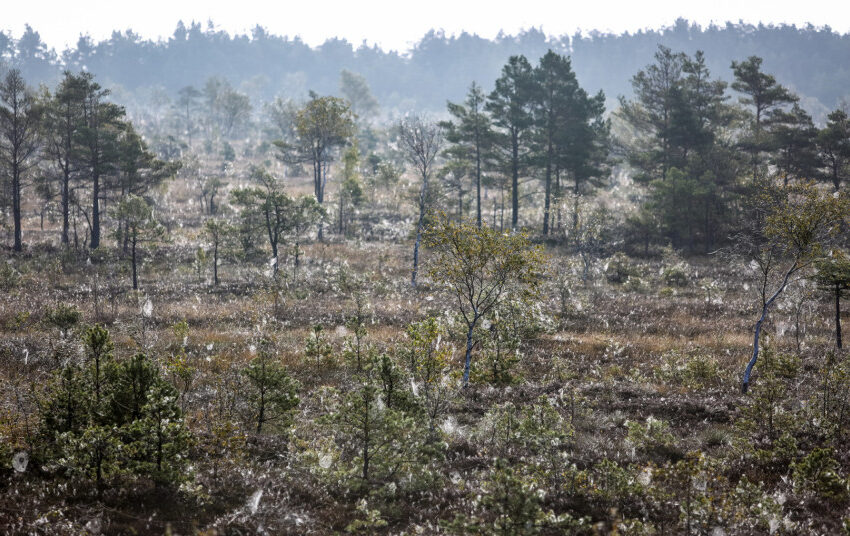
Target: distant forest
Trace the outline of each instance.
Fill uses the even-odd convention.
[[[45,46],[36,30],[28,26],[20,37],[0,32],[0,67],[18,67],[30,83],[56,84],[64,69],[92,71],[130,111],[173,98],[181,88],[191,85],[201,87],[212,76],[223,77],[257,104],[279,97],[303,101],[311,90],[321,94],[338,94],[342,69],[363,75],[385,111],[413,109],[443,111],[447,100],[460,101],[473,80],[483,84],[497,77],[506,57],[519,53],[537,59],[549,49],[570,56],[581,85],[591,92],[603,89],[611,108],[619,95],[631,97],[630,77],[651,60],[659,44],[690,54],[703,50],[710,71],[726,81],[731,79],[730,62],[756,55],[764,59],[763,69],[774,74],[779,82],[801,96],[802,104],[818,122],[850,95],[850,35],[837,33],[830,28],[737,24],[702,26],[680,19],[667,28],[616,35],[594,32],[584,35],[548,36],[535,28],[516,35],[501,35],[492,40],[466,33],[454,36],[431,30],[408,52],[389,51],[334,38],[313,49],[298,38],[274,36],[258,25],[247,35],[231,35],[209,23],[179,23],[170,39],[157,41],[146,40],[131,30],[114,32],[110,39],[98,42],[82,35],[76,46],[59,53]]]

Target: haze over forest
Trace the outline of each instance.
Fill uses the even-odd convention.
[[[0,32],[0,535],[158,535],[697,536],[817,536],[850,533],[850,354],[845,345],[850,279],[850,36],[825,27],[731,23],[701,27],[679,18],[671,27],[620,34],[547,35],[536,29],[491,38],[431,31],[402,53],[332,37],[318,47],[256,27],[247,34],[229,34],[212,24],[180,23],[169,38],[153,40],[128,30],[56,52],[32,26],[19,35]],[[357,11],[336,33],[380,21],[363,4],[318,5],[313,29],[293,16],[285,22],[306,32]],[[77,0],[60,6],[93,18],[45,28],[44,32],[95,31],[137,12],[90,9],[101,0]],[[769,20],[799,20],[832,12],[813,0],[803,8],[765,7]],[[478,12],[443,6],[447,23],[506,20],[501,11]],[[0,9],[9,20],[31,15],[62,19],[39,3]],[[640,3],[653,18],[681,13],[674,0]],[[148,2],[145,13],[207,12],[200,0],[157,11]],[[245,1],[231,7],[279,23],[269,8]],[[511,8],[517,20],[541,17],[529,1]],[[633,16],[636,3],[623,3],[613,22]],[[440,14],[440,0],[416,6]],[[591,7],[605,16],[606,0]]]
[[[209,77],[223,77],[253,100],[255,106],[277,97],[303,101],[311,89],[320,94],[338,94],[340,73],[344,69],[364,76],[383,109],[444,111],[445,100],[461,100],[471,80],[485,85],[497,77],[506,57],[520,53],[532,59],[542,56],[548,49],[570,56],[580,84],[592,93],[603,89],[611,108],[619,95],[631,97],[630,77],[647,63],[660,44],[691,55],[700,49],[705,53],[706,65],[716,78],[731,80],[730,62],[754,55],[764,58],[763,68],[802,98],[802,104],[818,123],[850,93],[850,35],[837,33],[828,27],[731,23],[703,27],[679,18],[674,24],[660,29],[614,35],[594,31],[575,35],[547,35],[536,29],[489,39],[466,33],[451,36],[432,30],[406,52],[386,51],[376,46],[358,45],[332,37],[319,47],[310,47],[299,39],[270,34],[259,24],[249,34],[231,35],[214,27],[213,23],[179,22],[171,38],[157,41],[147,40],[129,30],[114,32],[110,39],[97,42],[82,35],[75,47],[62,51],[48,49],[39,36],[38,29],[29,27],[20,35],[0,33],[0,63],[20,68],[27,82],[55,84],[64,69],[91,71],[131,112],[174,97],[180,88],[190,85],[201,87]]]

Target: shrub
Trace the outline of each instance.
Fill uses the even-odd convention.
[[[65,333],[71,328],[78,324],[81,318],[81,312],[73,305],[60,304],[55,308],[51,309],[45,314],[45,319],[48,324],[60,330],[60,332]]]
[[[635,450],[644,454],[659,456],[663,458],[667,458],[675,456],[679,452],[675,447],[675,439],[670,430],[669,425],[665,421],[649,416],[644,423],[629,420],[626,424],[628,430],[627,441]]]
[[[87,362],[83,368],[72,362],[56,371],[40,408],[40,424],[41,452],[49,467],[75,477],[94,480],[99,487],[114,476],[143,476],[162,484],[177,484],[186,477],[187,456],[192,439],[183,422],[174,388],[162,378],[158,370],[146,355],[139,354],[125,361],[115,362],[112,354],[113,346],[108,331],[99,326],[93,326],[84,335]]]
[[[662,269],[662,279],[665,284],[677,287],[686,287],[689,282],[689,272],[687,264],[683,262],[680,262]]]
[[[589,529],[587,519],[576,519],[568,514],[556,515],[551,511],[544,511],[543,504],[546,494],[544,490],[534,478],[524,475],[520,469],[500,457],[483,482],[481,496],[473,501],[471,514],[458,516],[446,527],[452,532],[458,534],[493,534],[507,536],[519,536],[538,534],[547,529],[562,534],[573,534]]]
[[[621,251],[608,259],[604,267],[604,271],[607,279],[610,283],[621,284],[625,283],[632,278],[640,275],[638,270],[633,264],[630,258]]]
[[[800,461],[792,464],[793,479],[795,487],[799,490],[814,493],[818,500],[824,500],[834,504],[840,504],[846,502],[848,495],[848,488],[847,481],[839,475],[839,465],[831,448],[816,448],[807,456]]]

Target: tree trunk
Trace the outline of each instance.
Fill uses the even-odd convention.
[[[217,269],[218,267],[218,241],[214,241],[214,286],[218,286],[219,282]]]
[[[414,247],[412,276],[411,280],[411,284],[415,289],[419,260],[419,250],[424,223],[425,207],[425,199],[427,190],[428,178],[427,172],[423,174],[423,180],[420,192],[419,207],[419,215],[417,227],[417,232]]]
[[[321,185],[321,165],[317,158],[313,163],[314,181],[314,192],[316,199],[320,206],[323,204],[323,199]],[[323,241],[323,226],[321,220],[318,225],[318,240]]]
[[[513,133],[512,138],[512,218],[512,222],[511,226],[512,230],[516,230],[518,223],[518,214],[519,196],[518,187],[519,165],[519,158],[518,135]]]
[[[371,402],[370,395],[363,393],[364,395],[365,408],[363,436],[362,455],[363,460],[362,471],[362,477],[364,482],[368,481],[369,473],[369,464],[370,456],[369,449],[371,426],[370,428]]]
[[[836,343],[838,349],[842,349],[842,335],[841,331],[840,310],[840,298],[841,288],[839,283],[835,283],[835,312],[836,334]]]
[[[12,169],[12,185],[14,232],[14,251],[18,252],[22,251],[21,207],[21,171],[16,162],[13,162]],[[13,159],[17,159],[17,155],[13,155]]]
[[[544,207],[543,236],[547,236],[549,234],[550,226],[550,218],[552,175],[553,145],[552,145],[551,139],[548,144],[546,168],[545,173],[545,186]]]
[[[256,433],[260,434],[262,430],[262,426],[265,418],[264,414],[265,414],[264,390],[261,389],[260,396],[261,394],[260,400]]]
[[[137,264],[136,245],[137,241],[134,235],[131,241],[131,247],[132,269],[133,289],[136,290],[138,289],[137,268]]]
[[[62,216],[63,220],[62,229],[62,235],[61,240],[62,244],[67,246],[69,243],[69,217],[70,187],[70,179],[69,175],[66,171],[63,175],[61,188],[62,192],[61,196]]]
[[[764,321],[767,315],[769,308],[772,304],[784,290],[788,283],[790,277],[797,269],[796,263],[785,274],[782,284],[776,292],[764,303],[761,315],[754,328],[754,333],[753,354],[746,368],[742,383],[742,393],[745,394],[747,393],[751,372],[758,359],[760,332]]]
[[[549,234],[550,222],[551,191],[551,166],[547,163],[545,179],[544,215],[543,226],[543,235],[546,236]]]
[[[561,202],[561,193],[560,172],[560,168],[556,163],[555,171],[554,194],[554,199],[556,206],[556,228],[560,231],[562,225]]]
[[[477,221],[477,225],[480,229],[482,225],[481,189],[481,155],[480,144],[476,139],[476,181]]]
[[[100,239],[100,218],[99,195],[99,175],[96,170],[93,174],[92,214],[91,240],[90,245],[90,249],[95,249],[99,247]]]
[[[471,355],[473,347],[473,333],[475,322],[468,326],[467,339],[464,367],[462,386],[465,388],[468,386],[471,367]]]
[[[338,192],[339,198],[339,220],[338,224],[339,228],[338,231],[341,236],[344,236],[344,202],[342,189],[342,185],[340,185],[339,194]]]

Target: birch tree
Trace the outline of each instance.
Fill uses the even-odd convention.
[[[411,116],[401,121],[398,126],[400,145],[407,159],[414,167],[421,180],[418,205],[419,209],[416,237],[414,245],[411,285],[415,288],[419,264],[419,252],[422,235],[424,228],[426,208],[426,195],[428,191],[428,183],[434,167],[436,158],[443,145],[443,134],[442,129],[438,124],[430,122],[419,116]]]

